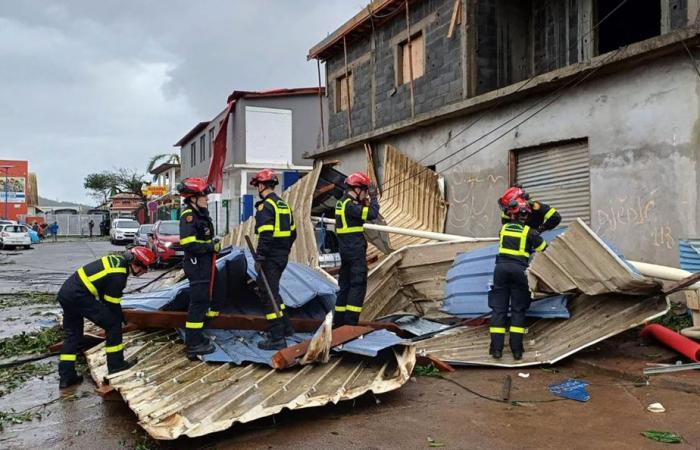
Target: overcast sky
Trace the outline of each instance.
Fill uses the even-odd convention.
[[[106,169],[127,167],[143,171],[150,156],[179,150],[171,146],[198,121],[212,119],[225,105],[227,96],[234,90],[250,90],[317,85],[316,63],[305,61],[308,50],[365,6],[368,0],[169,0],[151,1],[123,0],[0,0],[0,159],[28,159],[30,171],[38,173],[39,195],[53,199],[92,203],[81,185],[86,174]]]

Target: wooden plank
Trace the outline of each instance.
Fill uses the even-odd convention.
[[[295,364],[296,360],[306,354],[311,340],[307,340],[303,342],[283,349],[274,354],[272,358],[272,366],[276,369],[282,369],[287,368]],[[353,326],[345,325],[332,330],[331,348],[350,341],[370,332],[374,331],[373,328],[362,326]]]
[[[123,310],[125,320],[141,329],[161,329],[184,328],[186,319],[187,313],[179,311],[153,311],[131,310]],[[269,325],[269,321],[262,316],[258,316],[231,314],[222,314],[207,324],[207,328],[214,329],[229,329],[265,331]],[[313,319],[290,318],[292,325],[297,332],[314,332],[321,324],[323,320]],[[393,323],[375,322],[360,322],[358,325],[376,329],[384,329],[401,334],[401,329]]]
[[[450,21],[449,30],[448,28],[447,38],[450,39],[453,37],[454,30],[456,26],[459,19],[460,15],[461,0],[455,0],[454,2],[452,14]]]

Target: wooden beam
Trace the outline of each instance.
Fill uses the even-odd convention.
[[[461,0],[455,0],[454,2],[452,14],[448,31],[447,36],[448,39],[451,39],[453,36],[455,28],[460,18]]]
[[[276,369],[283,369],[294,365],[297,359],[305,355],[308,349],[311,339],[281,350],[274,354],[272,358],[272,366]],[[344,325],[333,330],[331,340],[331,348],[350,341],[356,338],[374,331],[372,328],[364,326],[354,326]]]
[[[412,47],[411,39],[410,22],[410,13],[408,0],[405,0],[406,19],[407,39],[407,43],[409,59],[410,96],[411,112],[411,117],[415,117],[415,108],[414,85]]]
[[[351,92],[349,76],[348,65],[347,44],[346,39],[347,38],[343,37],[344,61],[344,67],[345,77],[344,77],[346,88],[347,109],[348,131],[348,137],[352,138],[353,133],[352,120],[352,106],[353,92]],[[342,96],[341,98],[341,106],[342,104]],[[354,88],[354,81],[353,86]]]
[[[157,329],[163,329],[184,328],[186,320],[187,312],[173,311],[148,311],[124,309],[123,313],[126,321],[142,329],[152,328]],[[258,316],[231,314],[222,314],[207,324],[207,328],[214,329],[228,329],[265,331],[268,327],[270,322],[262,316]],[[319,319],[311,319],[291,318],[291,324],[297,332],[315,332],[323,321]],[[396,324],[380,322],[360,322],[358,325],[376,329],[386,329],[393,332],[402,333],[401,329]]]

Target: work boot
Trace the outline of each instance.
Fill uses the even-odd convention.
[[[196,345],[191,346],[187,346],[186,351],[188,359],[195,359],[199,356],[213,353],[215,350],[214,346],[208,339]]]
[[[129,369],[135,365],[137,361],[121,361],[121,363],[114,364],[112,365],[108,363],[108,374],[112,374],[124,371]]]
[[[509,338],[509,345],[512,353],[515,360],[521,360],[523,356],[524,351],[523,342],[523,333],[515,333],[511,332]]]
[[[287,346],[286,340],[283,338],[273,338],[271,334],[266,339],[258,343],[258,348],[264,350],[280,350],[286,348]]]
[[[516,360],[521,360],[523,357],[523,351],[521,350],[512,350],[513,358]]]
[[[498,349],[490,348],[489,350],[489,354],[495,359],[501,359],[502,357],[502,349]]]
[[[83,375],[73,374],[74,375],[70,376],[61,377],[59,383],[59,389],[64,389],[74,385],[79,384],[83,382]]]

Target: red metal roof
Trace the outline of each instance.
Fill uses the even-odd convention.
[[[254,98],[277,97],[308,95],[319,95],[319,89],[322,96],[325,92],[325,87],[303,87],[301,88],[284,88],[261,91],[233,91],[231,95],[230,94],[226,102],[229,102],[243,98]]]
[[[200,122],[196,125],[184,136],[176,143],[175,142],[174,147],[181,147],[187,143],[192,137],[199,133],[209,125],[210,121],[205,122]]]

